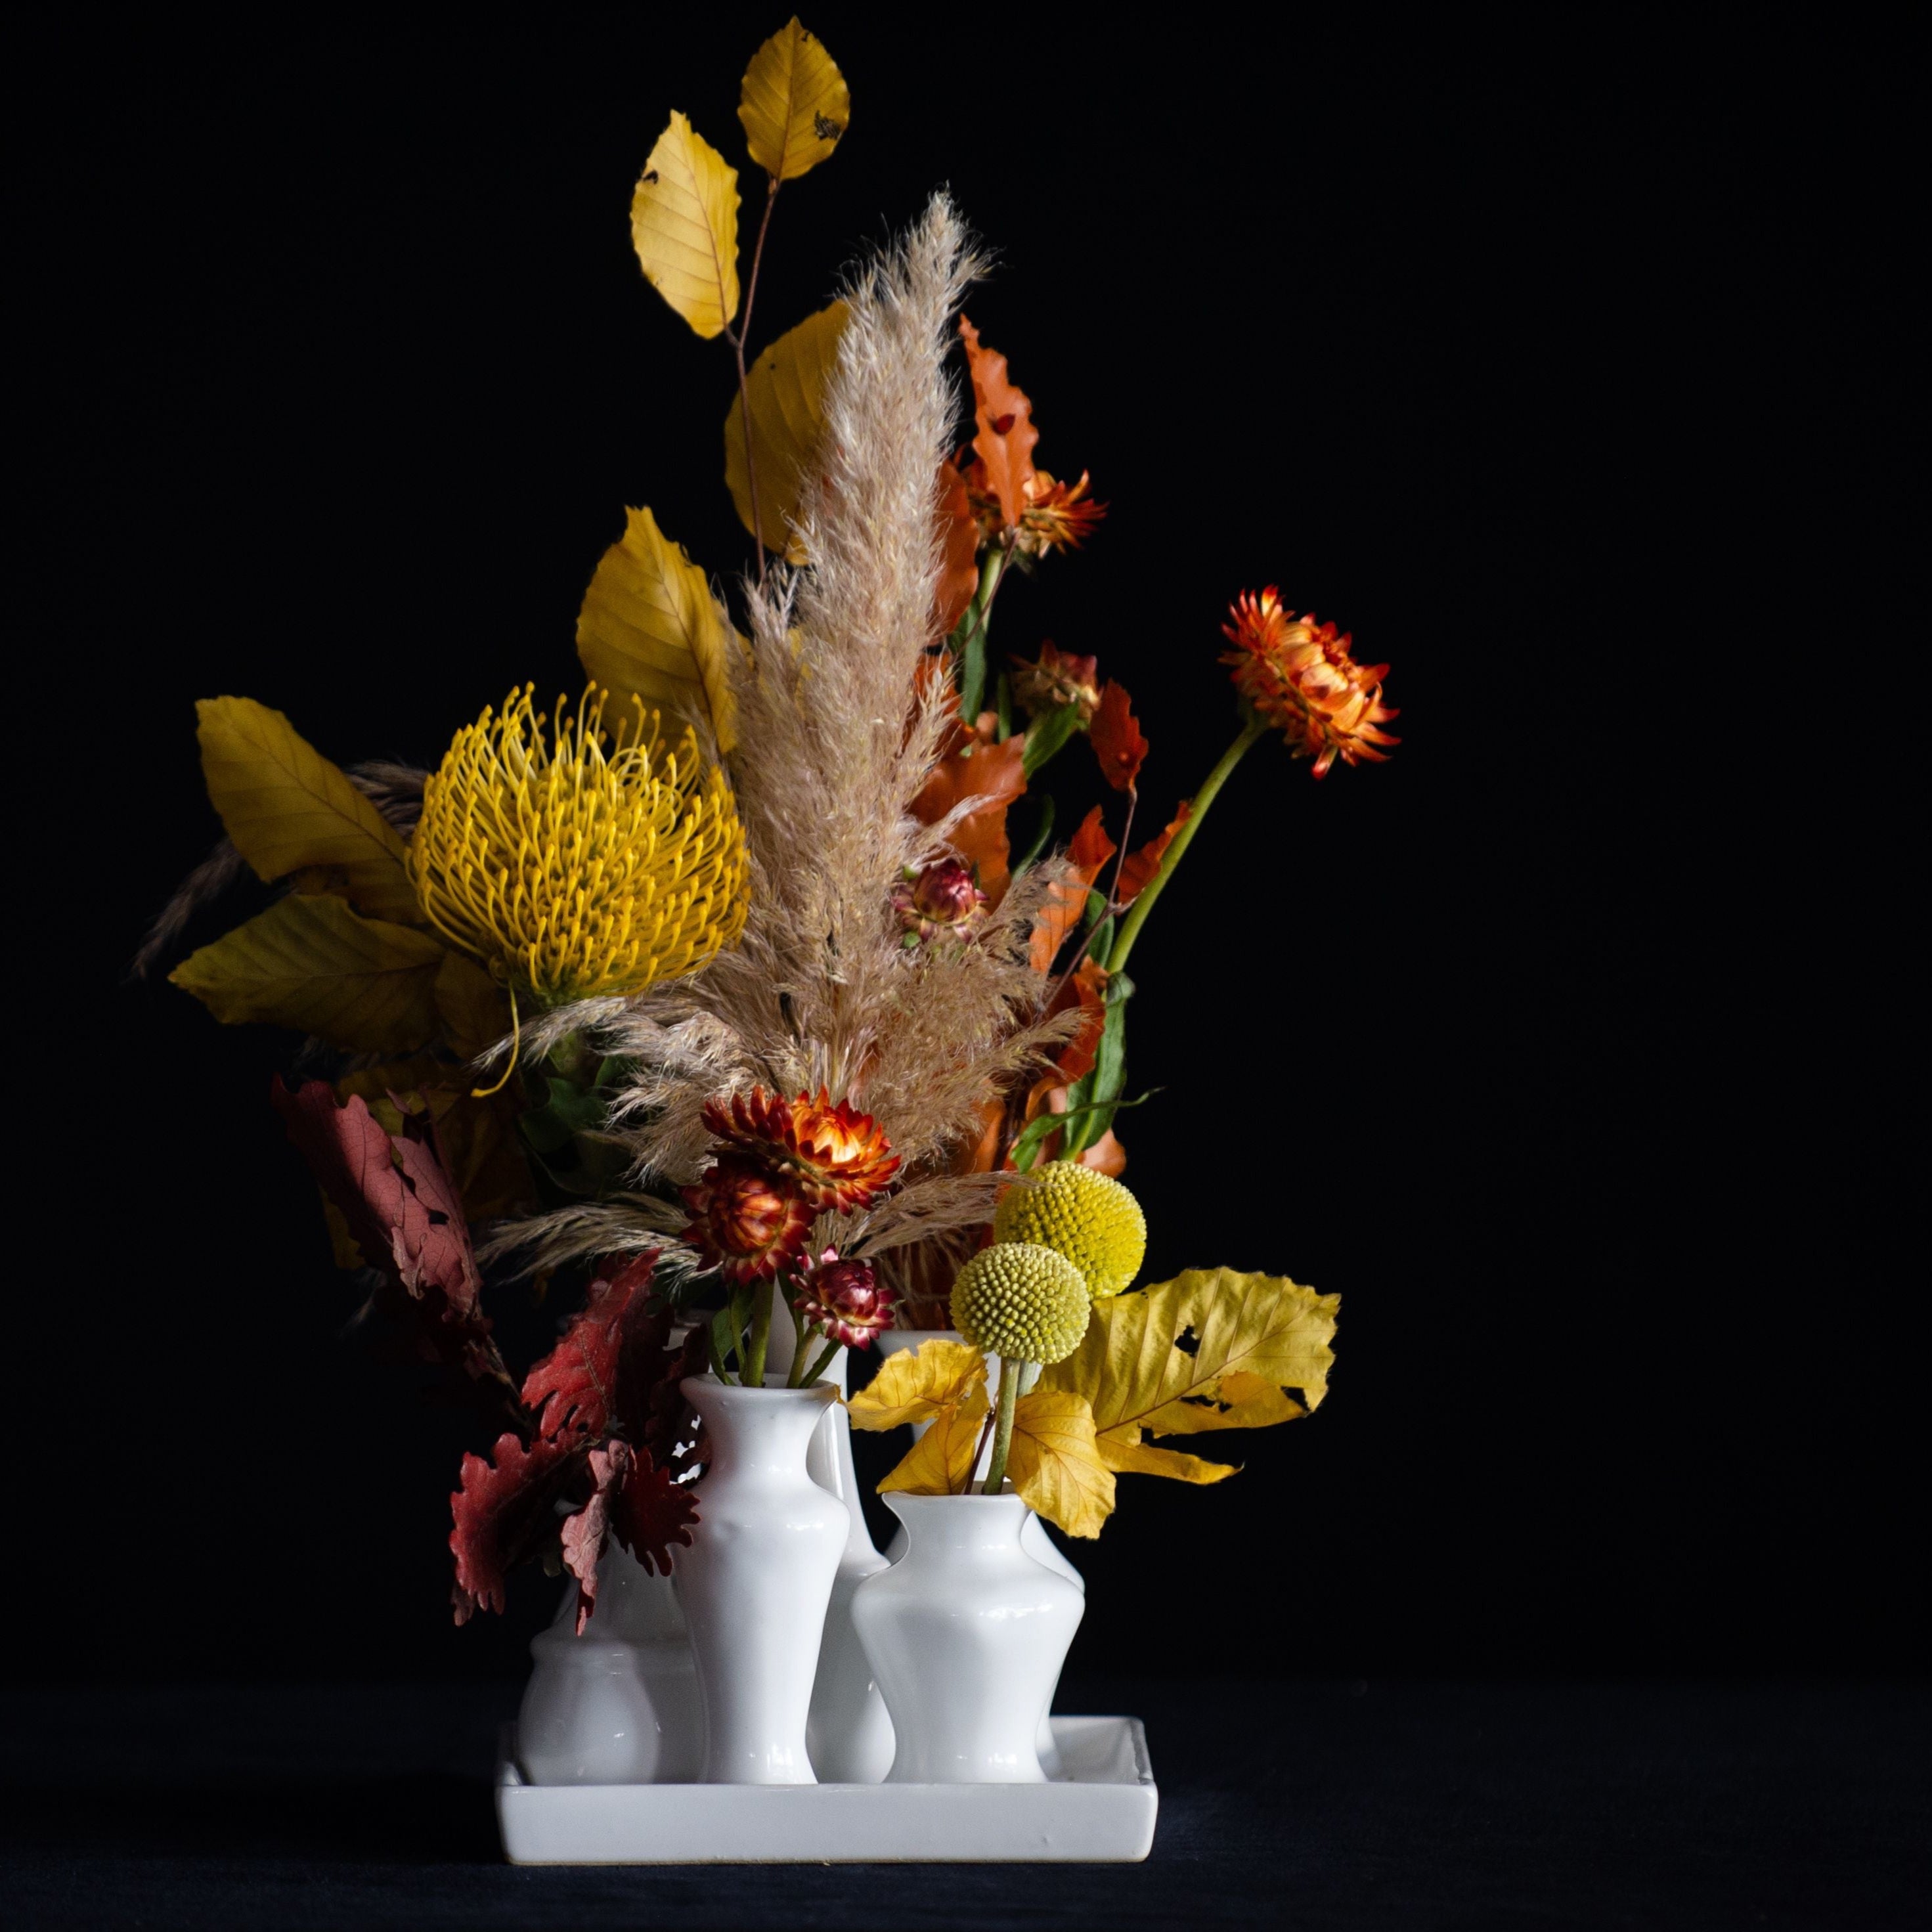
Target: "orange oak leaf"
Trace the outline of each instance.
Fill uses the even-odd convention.
[[[938,513],[941,536],[942,564],[934,597],[934,631],[940,638],[949,637],[973,598],[978,586],[977,551],[980,533],[964,474],[952,460],[944,459],[940,466]]]
[[[1106,782],[1115,789],[1125,791],[1134,785],[1149,747],[1131,710],[1131,700],[1126,690],[1115,680],[1109,680],[1104,688],[1089,733],[1092,745]]]
[[[1192,802],[1184,800],[1178,806],[1176,815],[1157,836],[1127,856],[1122,865],[1118,891],[1120,905],[1130,904],[1154,877],[1173,838],[1190,818]]]
[[[1016,529],[1030,501],[1035,472],[1030,455],[1040,435],[1030,421],[1030,399],[1008,380],[1006,357],[981,345],[977,330],[962,314],[958,327],[966,350],[974,392],[977,430],[972,446],[978,458],[986,494],[998,502],[1004,527]]]
[[[1001,743],[992,742],[990,733],[955,725],[949,752],[937,764],[913,804],[913,814],[922,824],[937,825],[958,806],[977,801],[944,835],[962,860],[975,870],[978,884],[996,905],[1009,883],[1010,849],[1006,828],[1006,808],[1025,790],[1024,737],[1016,734]]]
[[[1044,975],[1051,971],[1062,944],[1084,915],[1088,891],[1117,848],[1104,830],[1100,807],[1091,808],[1066,852],[1070,876],[1051,887],[1048,900],[1036,919],[1030,940],[1030,960],[1034,969]]]

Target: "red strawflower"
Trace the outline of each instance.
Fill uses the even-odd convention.
[[[707,1101],[702,1115],[706,1125],[731,1154],[784,1180],[814,1209],[850,1212],[868,1204],[884,1191],[901,1163],[874,1120],[842,1101],[835,1107],[823,1087],[816,1097],[806,1093],[788,1100],[755,1086],[747,1091]]]
[[[816,1263],[808,1263],[799,1276],[792,1305],[809,1327],[818,1328],[849,1349],[868,1346],[878,1333],[893,1324],[894,1291],[878,1282],[871,1262],[840,1258],[836,1249],[827,1247]]]
[[[805,1246],[813,1216],[812,1209],[795,1187],[752,1162],[728,1153],[719,1156],[695,1185],[680,1190],[684,1204],[694,1218],[681,1237],[698,1250],[706,1267],[716,1267],[734,1284],[768,1278],[790,1267]]]

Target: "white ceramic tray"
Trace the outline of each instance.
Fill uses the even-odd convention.
[[[1142,1724],[1134,1718],[1078,1716],[1051,1719],[1066,1776],[1047,1784],[731,1786],[700,1784],[538,1786],[525,1784],[516,1769],[514,1726],[505,1728],[496,1776],[497,1814],[506,1858],[517,1864],[980,1862],[1138,1862],[1148,1856],[1158,1803]]]

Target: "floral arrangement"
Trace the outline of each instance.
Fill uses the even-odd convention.
[[[672,113],[636,184],[632,233],[644,275],[695,335],[730,352],[724,478],[752,544],[743,574],[722,586],[639,506],[595,570],[576,620],[583,691],[541,711],[529,684],[459,730],[433,767],[333,764],[278,712],[232,695],[200,705],[201,761],[226,836],[154,926],[142,964],[174,951],[190,915],[248,871],[279,889],[268,908],[176,964],[170,976],[221,1020],[291,1028],[338,1064],[273,1100],[320,1182],[338,1260],[364,1277],[367,1319],[392,1327],[475,1396],[494,1442],[464,1459],[452,1502],[457,1618],[502,1604],[506,1573],[539,1557],[576,1576],[581,1628],[610,1538],[662,1570],[698,1518],[688,1487],[708,1450],[678,1384],[692,1373],[764,1387],[774,1321],[790,1324],[794,1387],[893,1326],[945,1332],[888,1358],[849,1406],[860,1427],[928,1425],[884,1487],[928,1494],[1011,1486],[1072,1534],[1097,1534],[1123,1473],[1214,1483],[1232,1472],[1163,1440],[1288,1420],[1323,1399],[1336,1302],[1283,1277],[1207,1268],[1138,1289],[1146,1225],[1121,1174],[1130,958],[1235,764],[1271,734],[1314,775],[1387,755],[1382,667],[1358,664],[1349,638],[1264,590],[1240,594],[1222,626],[1239,722],[1228,750],[1156,832],[1134,842],[1148,741],[1128,692],[1096,659],[1046,644],[996,662],[991,625],[1006,586],[1094,540],[1106,514],[1084,471],[1070,482],[1038,465],[1032,403],[962,310],[979,257],[944,194],[830,304],[748,356],[761,260],[782,190],[836,151],[851,116],[844,79],[796,20],[757,51],[739,112],[765,195],[741,286],[740,174],[680,113]],[[551,1352],[519,1376],[495,1342],[484,1300],[528,1282],[583,1295]],[[1120,814],[1094,808],[1059,849],[1048,772],[1077,752],[1095,758]]]

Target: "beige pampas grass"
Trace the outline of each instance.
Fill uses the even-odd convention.
[[[545,1016],[547,1036],[578,1029],[635,1070],[613,1114],[612,1136],[630,1153],[635,1187],[661,1196],[694,1178],[710,1143],[699,1113],[709,1097],[756,1083],[786,1095],[824,1088],[874,1116],[904,1162],[899,1190],[857,1216],[826,1218],[815,1234],[854,1253],[880,1252],[986,1221],[999,1176],[949,1174],[946,1163],[991,1096],[1041,1064],[1076,1021],[1039,1022],[1041,983],[1026,958],[1029,933],[1056,868],[1022,872],[973,944],[907,950],[891,896],[904,874],[946,856],[948,824],[921,826],[910,809],[939,754],[947,724],[950,680],[919,676],[933,634],[939,556],[936,478],[952,442],[958,402],[946,367],[952,319],[977,262],[957,212],[941,194],[907,236],[856,276],[826,402],[820,491],[809,501],[796,532],[804,561],[748,590],[750,646],[734,668],[740,740],[730,767],[752,860],[752,911],[741,944],[698,974],[624,1001],[592,1001]],[[559,1260],[611,1250],[614,1220],[629,1214],[662,1240],[663,1215],[608,1202],[593,1216],[572,1208],[502,1230],[492,1250]]]

